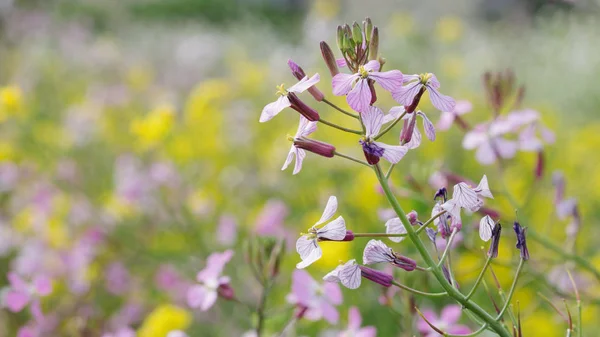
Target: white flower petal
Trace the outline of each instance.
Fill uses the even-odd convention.
[[[427,138],[431,141],[435,141],[436,137],[436,135],[435,128],[433,124],[427,117],[423,112],[419,111],[417,114],[423,118],[423,125]]]
[[[302,261],[297,264],[295,268],[302,269],[303,269],[310,265],[321,258],[322,254],[322,249],[317,245],[316,240],[313,240],[312,245],[310,249],[308,256],[302,257],[302,253],[301,255]],[[297,251],[298,249],[298,240],[297,242]],[[305,248],[304,253],[308,250]]]
[[[327,204],[322,215],[320,219],[314,226],[319,225],[327,221],[328,220],[336,213],[338,205],[337,198],[334,196],[330,196],[328,200]]]
[[[369,106],[366,111],[362,112],[361,116],[366,130],[366,137],[376,136],[379,132],[383,124],[384,115],[382,111],[378,108],[374,106]]]
[[[296,138],[302,137],[304,136],[305,137],[316,131],[317,127],[317,122],[312,122],[307,119],[303,116],[301,114],[299,124],[296,134]]]
[[[288,92],[301,93],[303,92],[314,85],[319,82],[321,76],[317,73],[310,78],[309,79],[307,75],[304,78],[294,85],[287,89]]]
[[[306,152],[302,149],[296,148],[296,160],[293,173],[294,175],[300,172],[302,168],[303,161],[306,156]]]
[[[288,169],[287,168],[292,161],[296,153],[296,147],[292,145],[285,161],[281,169],[282,170]]]
[[[383,121],[384,124],[395,120],[401,116],[405,111],[405,108],[402,106],[396,106],[391,108],[388,114],[384,116]]]
[[[391,163],[397,163],[405,156],[408,151],[408,147],[399,145],[394,146],[379,142],[372,142],[380,147],[384,149],[384,151],[382,156]]]
[[[385,224],[386,228],[386,233],[389,234],[406,234],[407,232],[406,228],[404,226],[398,217],[394,217],[396,218],[389,219]],[[397,243],[400,242],[406,238],[404,237],[388,237],[388,239],[392,241]]]
[[[276,101],[268,104],[263,108],[259,121],[260,123],[265,122],[270,120],[284,109],[287,107],[292,106],[287,96],[280,96]]]
[[[363,263],[366,265],[374,264],[384,262],[390,262],[394,260],[390,258],[391,254],[391,249],[380,240],[370,240],[365,247],[363,254]]]
[[[403,146],[405,146],[409,149],[414,149],[419,147],[421,143],[422,139],[422,136],[419,130],[416,127],[413,129],[413,133],[410,141]]]
[[[488,215],[487,215],[480,220],[479,231],[479,235],[482,240],[486,242],[490,240],[492,236],[492,231],[495,225],[495,223],[493,219]]]
[[[338,276],[340,283],[350,289],[355,289],[359,287],[361,283],[361,271],[359,267],[354,260],[350,260],[339,269]]]
[[[354,83],[360,76],[357,74],[351,74],[339,73],[333,77],[332,82],[332,90],[333,94],[337,96],[341,96],[347,94],[351,90]]]
[[[316,238],[312,238],[308,235],[304,235],[299,238],[298,239],[296,243],[296,250],[300,256],[303,260],[305,259],[312,254],[316,250],[320,250]]]
[[[493,199],[494,198],[489,188],[487,177],[488,176],[484,175],[483,176],[479,184],[474,190],[479,196],[485,197]]]
[[[465,183],[463,182],[454,185],[453,190],[453,196],[452,198],[456,204],[466,209],[470,209],[474,207],[479,204],[479,199],[476,192]]]
[[[320,238],[324,238],[326,239],[340,241],[344,239],[346,235],[346,230],[345,221],[341,215],[338,218],[332,221],[317,231],[317,236]]]

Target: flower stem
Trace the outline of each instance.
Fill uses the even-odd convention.
[[[392,172],[396,165],[397,164],[391,164],[389,168],[388,169],[387,173],[385,175],[385,179],[388,180],[389,180],[389,178]]]
[[[436,293],[429,293],[420,291],[401,284],[396,282],[397,281],[392,281],[392,284],[400,288],[415,294],[428,297],[442,297],[448,295],[446,292]]]
[[[336,151],[335,150],[334,155],[335,155],[358,163],[370,167],[372,166],[366,162],[356,158],[346,155],[343,154]]]
[[[441,267],[443,264],[445,259],[449,252],[451,248],[451,245],[457,232],[458,232],[456,228],[454,228],[451,235],[446,244],[446,246],[441,258],[438,264],[438,267]]]
[[[497,321],[501,319],[505,312],[508,308],[510,304],[511,299],[514,294],[516,287],[522,268],[524,264],[525,260],[521,259],[520,260],[513,282],[506,299],[503,307],[497,317],[496,320]]]
[[[418,234],[424,230],[427,226],[446,212],[447,211],[443,210],[432,217],[424,223],[416,230],[417,235]]]
[[[397,234],[379,233],[353,233],[353,236],[356,237],[404,237],[408,234]]]
[[[465,308],[472,312],[474,315],[489,325],[489,327],[501,337],[511,337],[510,333],[506,330],[504,326],[478,305],[472,301],[468,299],[448,282],[443,274],[442,270],[437,265],[419,237],[416,232],[412,227],[405,213],[397,200],[393,194],[378,164],[374,168],[385,195],[394,210],[407,230],[407,235],[414,245],[427,265],[431,268],[431,272],[450,297],[454,298],[458,302]]]
[[[322,118],[320,118],[318,122],[322,123],[329,126],[345,132],[347,132],[355,134],[362,135],[362,132],[358,130],[349,129],[327,121]]]
[[[482,279],[487,269],[490,264],[492,259],[491,254],[486,260],[486,261],[483,267],[470,292],[466,295],[466,299],[468,299],[474,294]]]
[[[377,135],[374,138],[375,141],[384,135],[390,130],[406,115],[406,111],[405,111],[396,119],[382,131]]]
[[[343,109],[342,109],[333,103],[328,100],[324,98],[323,99],[322,101],[340,112],[341,112],[346,115],[347,115],[356,119],[358,119],[358,115],[347,111]]]

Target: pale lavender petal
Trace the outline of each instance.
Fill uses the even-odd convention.
[[[327,203],[323,213],[320,219],[315,225],[319,225],[329,220],[337,211],[338,205],[337,198],[334,196],[330,196]]]
[[[418,330],[422,333],[427,333],[433,331],[431,327],[429,325],[423,318],[419,318],[417,325]],[[428,321],[432,322],[437,321],[438,318],[436,313],[433,311],[429,309],[424,309],[426,310],[422,310],[422,313]]]
[[[28,288],[28,284],[16,273],[14,272],[10,272],[7,274],[7,278],[11,287],[16,290],[25,290]]]
[[[488,165],[493,164],[496,160],[496,156],[495,152],[490,143],[491,142],[483,142],[478,148],[476,152],[476,158],[478,162],[484,165]]]
[[[198,308],[202,311],[207,311],[216,301],[218,296],[217,291],[209,290],[203,286],[199,285],[193,285],[188,289],[187,296],[187,302],[190,307],[195,309]]]
[[[33,281],[33,285],[38,295],[42,296],[46,296],[52,293],[52,281],[48,278],[44,276],[36,276]]]
[[[405,106],[409,106],[413,101],[415,97],[418,93],[422,86],[421,82],[415,82],[401,87],[396,91],[392,93],[393,99],[399,103]]]
[[[461,307],[458,305],[446,305],[448,306],[444,307],[441,313],[440,319],[448,325],[452,325],[458,321],[462,313]]]
[[[361,117],[362,115],[362,120],[365,126],[366,132],[366,137],[371,137],[376,136],[379,132],[383,124],[384,116],[383,112],[377,107],[373,106],[369,106],[366,110],[362,112]]]
[[[218,278],[222,272],[225,265],[229,262],[233,255],[233,251],[229,249],[222,253],[216,252],[211,254],[207,259],[207,263],[205,268],[197,274],[197,282],[204,282],[207,280],[212,280]]]
[[[351,90],[354,83],[360,76],[357,74],[351,74],[339,73],[333,77],[332,82],[332,91],[334,95],[339,96],[345,95]]]
[[[314,85],[319,82],[320,78],[320,76],[317,72],[316,74],[309,78],[306,75],[304,78],[294,85],[287,89],[288,92],[301,93],[303,92]]]
[[[298,252],[301,256],[302,261],[296,264],[296,269],[303,269],[320,259],[322,255],[322,250],[317,244],[317,240],[309,240],[304,236],[297,240],[296,247]]]
[[[350,289],[355,289],[359,287],[361,283],[361,271],[359,267],[355,262],[355,260],[350,260],[339,269],[338,276],[340,283]]]
[[[419,147],[421,143],[422,139],[422,136],[418,128],[415,127],[413,130],[413,133],[410,141],[403,146],[405,146],[409,149],[414,149]]]
[[[337,323],[339,319],[339,314],[337,310],[332,304],[324,300],[320,302],[320,308],[324,319],[331,324],[337,324]]]
[[[479,235],[482,240],[486,242],[490,240],[492,236],[492,229],[494,228],[495,224],[494,220],[488,215],[487,215],[480,220],[479,229]]]
[[[368,84],[368,80],[364,79],[359,79],[353,89],[348,93],[347,97],[347,101],[350,106],[355,110],[362,113],[366,111],[371,104],[372,94]]]
[[[394,146],[386,144],[379,142],[372,142],[380,147],[384,149],[383,157],[391,163],[395,164],[399,162],[404,156],[408,151],[408,147],[399,145]]]
[[[398,89],[402,87],[403,79],[403,74],[398,70],[391,70],[384,72],[377,72],[377,71],[369,73],[369,78],[374,80],[384,89],[390,92],[394,92],[398,90]]]
[[[292,145],[285,161],[281,169],[282,170],[288,169],[287,168],[292,161],[296,153],[297,148],[296,147]]]
[[[276,101],[268,104],[263,109],[260,117],[259,122],[266,122],[270,120],[284,109],[287,107],[292,106],[287,96],[280,96]]]
[[[550,130],[550,129],[543,126],[539,126],[542,139],[548,144],[553,144],[555,141],[555,137],[554,132]]]
[[[303,116],[301,115],[298,129],[296,135],[297,139],[299,137],[305,137],[313,133],[317,128],[317,122],[312,122],[307,119]]]
[[[415,80],[417,80],[421,77],[417,74],[409,75],[404,74],[403,77],[403,84],[406,84]]]
[[[461,205],[453,199],[450,199],[443,204],[442,203],[441,208],[445,210],[455,219],[460,218],[460,215]],[[439,221],[435,221],[438,223],[438,229],[440,224],[441,226],[441,221],[437,220]]]
[[[455,103],[454,99],[452,97],[441,94],[438,90],[430,85],[427,86],[429,93],[431,102],[438,110],[443,111],[451,111],[454,109]]]
[[[479,204],[479,199],[476,192],[465,183],[463,182],[454,185],[452,199],[461,207],[469,209],[474,207]]]
[[[375,327],[371,326],[367,326],[367,327],[362,328],[357,331],[354,336],[357,337],[376,337],[377,333],[377,331]]]
[[[28,293],[23,291],[19,291],[9,290],[4,297],[4,303],[7,308],[12,312],[18,312],[22,310],[29,303],[30,297]]]
[[[314,296],[314,286],[316,282],[310,275],[309,273],[304,270],[294,270],[292,277],[292,292],[294,299],[292,302],[294,304],[302,304],[308,306],[310,302]]]
[[[362,318],[360,312],[357,307],[353,306],[349,309],[348,318],[348,326],[349,330],[358,330],[361,326],[362,322]]]
[[[448,328],[446,332],[451,333],[449,334],[464,335],[472,333],[472,330],[468,327],[464,325],[455,325],[453,326]]]
[[[500,156],[505,159],[509,159],[513,157],[516,153],[518,148],[518,144],[516,141],[508,140],[501,138],[496,138],[491,141],[495,143],[495,147],[498,151]]]
[[[225,245],[232,245],[236,242],[237,238],[237,230],[238,224],[236,219],[233,215],[229,214],[224,214],[219,217],[217,228],[217,240],[220,244]]]
[[[324,281],[327,282],[340,282],[339,273],[339,272],[343,267],[343,265],[338,265],[334,270],[326,274],[323,278]]]
[[[405,111],[405,108],[402,106],[396,106],[392,108],[391,108],[388,114],[384,116],[383,121],[384,124],[395,120],[401,116]]]
[[[406,229],[398,217],[394,217],[396,218],[389,219],[385,224],[386,228],[386,233],[389,234],[405,234],[407,233]],[[388,237],[388,239],[392,241],[397,243],[400,242],[406,238],[404,237]]]
[[[367,265],[385,262],[392,262],[391,253],[391,249],[380,240],[370,240],[365,247],[363,254],[363,264]]]
[[[431,141],[435,141],[436,136],[435,129],[435,128],[433,124],[423,112],[419,111],[417,114],[423,118],[423,125],[427,138]]]
[[[303,160],[304,160],[306,156],[306,152],[303,149],[295,148],[296,152],[295,150],[296,159],[294,168],[293,173],[294,175],[300,172],[302,168]]]
[[[455,119],[455,114],[452,112],[442,112],[439,120],[437,124],[437,128],[444,131],[449,129],[452,125]]]
[[[338,218],[332,221],[317,231],[317,237],[331,240],[335,240],[340,241],[344,239],[346,235],[346,230],[345,221],[341,215]]]
[[[488,137],[485,131],[480,128],[475,128],[475,129],[466,133],[462,143],[463,148],[470,150],[474,149],[478,147],[484,143],[488,141]]]
[[[39,299],[37,299],[32,302],[30,306],[30,310],[31,314],[35,321],[41,322],[45,317],[43,313],[41,308],[41,304]]]
[[[527,126],[523,129],[519,135],[519,148],[523,151],[540,151],[543,147],[541,140],[536,137],[536,126],[532,124]]]
[[[380,67],[380,63],[376,60],[371,60],[364,65],[364,69],[368,71],[369,72],[375,72],[379,71]]]
[[[337,61],[336,62],[337,66],[341,68],[346,67],[347,64],[345,59],[343,58],[339,58],[335,60]]]
[[[324,295],[328,300],[331,304],[338,305],[342,304],[343,300],[341,289],[337,283],[332,283],[328,282],[323,284],[323,291]]]
[[[474,190],[479,196],[485,197],[493,199],[493,196],[489,188],[488,180],[486,175],[483,175],[482,179],[478,185]]]
[[[20,328],[19,329],[16,336],[17,337],[39,337],[39,333],[36,330],[38,329],[35,329],[29,326],[24,326]],[[108,337],[113,337],[110,335],[108,335]],[[107,337],[105,334],[103,337]]]
[[[472,103],[469,101],[465,100],[461,100],[456,102],[455,106],[453,111],[455,115],[463,115],[471,111],[473,107]]]

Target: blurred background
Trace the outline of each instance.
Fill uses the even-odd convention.
[[[262,291],[245,262],[245,241],[254,236],[284,237],[289,243],[280,274],[267,303],[266,336],[280,333],[295,311],[286,299],[298,257],[293,248],[295,239],[318,219],[329,195],[336,195],[349,228],[359,232],[382,231],[387,204],[371,171],[344,161],[308,155],[300,175],[280,170],[290,145],[286,137],[296,131],[297,115],[287,110],[268,123],[257,123],[262,107],[275,99],[275,85],[296,83],[285,62],[291,57],[309,74],[321,73],[320,89],[337,105],[346,106],[344,99],[330,94],[330,76],[320,56],[319,41],[326,40],[335,51],[335,27],[370,17],[380,30],[380,52],[390,66],[407,74],[433,72],[439,77],[444,94],[473,103],[473,111],[464,118],[473,125],[491,118],[480,79],[485,71],[513,70],[518,84],[527,88],[522,105],[537,110],[557,138],[554,145],[545,149],[545,175],[529,199],[534,180],[535,153],[520,153],[506,165],[505,183],[519,200],[527,200],[527,207],[518,211],[520,219],[561,246],[565,242],[565,221],[556,216],[551,172],[564,171],[567,195],[578,198],[583,222],[575,251],[599,268],[598,234],[600,175],[597,170],[600,136],[598,80],[600,73],[600,3],[595,0],[470,0],[440,1],[161,0],[95,1],[91,0],[0,0],[0,289],[10,290],[9,273],[28,281],[42,274],[52,280],[52,293],[41,298],[42,319],[36,310],[0,310],[0,336],[14,336],[26,326],[36,334],[20,336],[116,336],[120,328],[134,329],[138,336],[166,336],[169,331],[182,330],[190,336],[240,336],[253,328],[253,311]],[[430,177],[440,170],[452,171],[475,181],[487,173],[493,193],[499,177],[496,167],[478,164],[472,152],[461,148],[463,133],[455,127],[405,158],[391,177],[404,209],[415,209],[425,221],[432,210]],[[565,336],[566,322],[537,293],[541,292],[562,308],[561,297],[570,299],[571,310],[575,310],[572,288],[547,275],[565,260],[532,242],[532,258],[515,298],[519,300],[525,336]],[[318,336],[346,328],[349,307],[358,306],[365,325],[376,326],[379,336],[419,336],[408,294],[397,294],[392,305],[380,304],[381,289],[366,283],[357,291],[344,290],[339,323],[301,320],[294,326],[297,336]],[[206,313],[187,306],[185,293],[211,252],[228,250],[236,252],[225,270],[238,299],[251,307],[221,299]],[[480,218],[465,218],[463,240],[455,257],[455,274],[460,284],[471,285],[483,261],[473,226]],[[317,281],[341,261],[361,257],[366,240],[326,245],[324,257],[307,270]],[[598,282],[582,271],[577,280],[586,296],[583,307],[584,336],[596,336],[600,300]],[[518,255],[508,225],[495,272],[505,290],[509,287]],[[343,152],[361,156],[356,138],[320,126],[314,137],[332,143]],[[433,281],[417,273],[396,274],[405,284],[435,286]],[[323,117],[344,124],[346,118],[329,107],[310,101]],[[440,311],[450,300],[418,300],[419,307]],[[509,214],[515,213],[506,198],[498,197],[488,205]],[[483,292],[474,298],[492,312],[488,297]],[[395,105],[389,96],[379,98],[384,111]],[[429,117],[436,123],[440,115],[425,101]],[[401,245],[403,255],[417,255],[409,245]],[[461,322],[476,330],[477,326],[464,317]]]

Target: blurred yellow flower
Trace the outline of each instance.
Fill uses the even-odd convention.
[[[190,325],[192,318],[190,313],[182,308],[172,305],[162,305],[158,307],[147,316],[142,325],[138,331],[138,337],[165,337],[170,331],[177,330],[185,330]]]
[[[394,36],[401,37],[408,35],[413,31],[414,23],[413,17],[408,14],[410,13],[401,12],[392,14],[390,18],[388,31],[390,31]]]
[[[340,0],[320,0],[314,2],[314,12],[319,16],[326,19],[331,19],[335,17],[339,13],[340,9]]]
[[[457,17],[452,16],[442,17],[442,18],[438,20],[436,27],[436,34],[437,38],[443,42],[451,43],[456,41],[462,37],[464,28],[461,19]]]
[[[64,248],[68,246],[69,240],[68,232],[66,228],[66,224],[64,220],[60,218],[54,217],[49,219],[47,223],[47,239],[50,246],[54,248]]]
[[[15,152],[13,146],[9,143],[0,141],[0,162],[13,160],[15,156]]]
[[[333,242],[323,241],[318,243],[322,249],[323,253],[322,258],[313,264],[323,270],[329,271],[334,269],[341,261],[345,262],[351,259],[350,254],[350,243],[346,242]]]
[[[175,113],[173,106],[165,104],[166,105],[160,105],[147,114],[144,118],[136,119],[131,123],[130,130],[137,138],[139,146],[143,149],[147,149],[156,145],[166,137],[171,129],[173,124]]]
[[[152,84],[154,77],[151,67],[139,66],[135,66],[130,69],[127,73],[126,78],[128,85],[133,89],[138,91],[142,91],[148,87]]]
[[[7,86],[3,87],[0,87],[0,122],[4,121],[10,116],[19,113],[21,110],[23,98],[22,97],[23,95],[21,89],[17,86]]]

